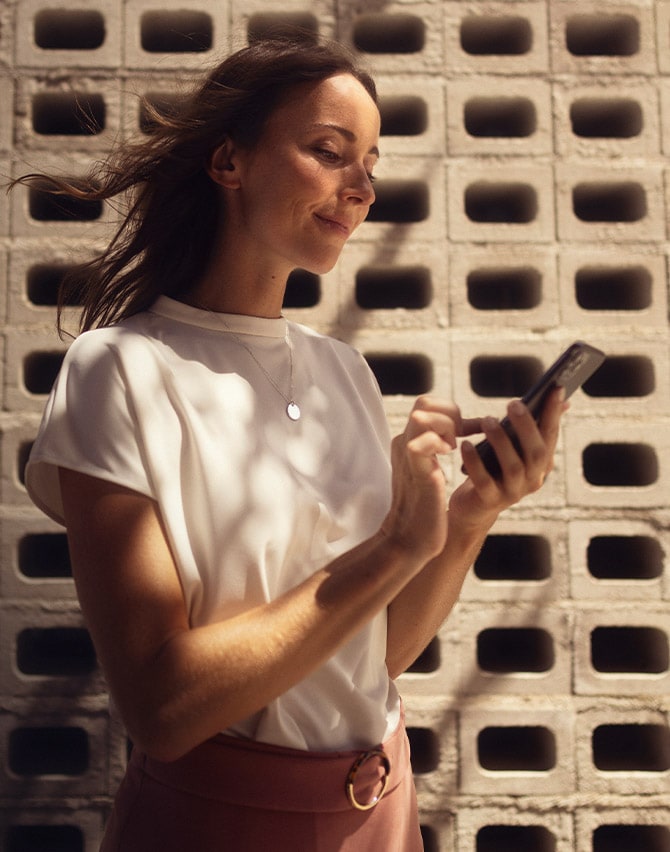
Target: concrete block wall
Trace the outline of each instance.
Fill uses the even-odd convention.
[[[467,414],[500,413],[573,339],[586,338],[607,352],[604,368],[576,395],[560,439],[556,467],[544,490],[504,515],[489,537],[464,587],[461,603],[410,671],[401,677],[427,852],[668,852],[670,848],[670,506],[668,275],[670,188],[670,3],[665,0],[316,0],[219,0],[0,0],[0,171],[3,177],[42,167],[77,174],[102,155],[113,139],[140,132],[139,94],[167,99],[200,68],[264,30],[292,24],[341,40],[359,53],[378,81],[384,122],[375,207],[330,275],[295,277],[286,313],[358,346],[378,374],[392,428],[400,428],[416,394],[426,391],[453,397]],[[55,287],[64,266],[94,253],[110,231],[110,214],[86,208],[65,220],[20,189],[9,199],[0,193],[0,268],[3,380],[0,387],[0,847],[4,852],[95,851],[126,754],[125,734],[108,709],[106,693],[74,596],[63,532],[31,506],[22,483],[23,466],[64,347],[53,330]],[[73,118],[74,99],[87,103],[96,131],[85,133]],[[456,483],[459,465],[448,460],[444,468]]]

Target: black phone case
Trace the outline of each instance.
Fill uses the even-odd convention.
[[[589,378],[595,373],[605,359],[605,354],[598,349],[582,341],[576,341],[560,356],[521,399],[529,409],[536,421],[539,419],[547,395],[556,387],[564,387],[566,399]],[[482,459],[488,472],[495,478],[500,478],[501,470],[496,454],[487,440],[483,440],[474,447]],[[501,425],[509,437],[518,453],[521,455],[520,444],[507,417],[501,421]]]

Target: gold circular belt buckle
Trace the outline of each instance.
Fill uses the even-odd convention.
[[[363,753],[355,760],[347,776],[345,787],[348,799],[353,807],[358,810],[365,811],[369,810],[377,805],[385,793],[388,782],[391,766],[390,761],[383,749],[374,749]],[[357,800],[355,795],[354,788],[357,773],[364,764],[374,757],[379,758],[384,767],[385,773],[381,780],[381,788],[378,794],[371,799],[368,803],[362,803]]]

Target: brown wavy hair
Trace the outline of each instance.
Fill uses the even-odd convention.
[[[205,170],[211,152],[229,137],[242,147],[253,148],[261,136],[267,120],[289,89],[299,83],[320,81],[339,73],[348,73],[357,78],[377,103],[375,83],[344,48],[332,42],[271,38],[255,42],[222,60],[193,91],[163,111],[144,104],[153,125],[147,139],[117,146],[104,161],[93,166],[84,178],[71,179],[36,173],[26,174],[14,181],[55,196],[65,196],[86,201],[102,201],[121,196],[122,222],[104,252],[89,262],[75,266],[64,278],[58,293],[57,322],[60,333],[63,308],[72,302],[81,305],[80,330],[109,325],[149,307],[160,294],[176,297],[187,291],[206,269],[220,213],[217,190]]]

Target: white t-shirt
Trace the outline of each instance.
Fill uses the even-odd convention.
[[[289,395],[289,361],[285,319],[213,314],[161,296],[151,309],[114,326],[84,333],[71,344],[47,405],[26,471],[26,486],[34,502],[53,519],[64,522],[57,470],[59,465],[128,487],[157,501],[176,562],[191,626],[205,625],[274,599],[376,532],[390,505],[389,431],[378,387],[364,359],[353,348],[294,323],[289,323],[294,356],[294,395],[303,415],[297,422],[290,420],[278,388]],[[294,748],[318,750],[364,748],[384,740],[399,722],[399,698],[385,667],[386,613],[381,613],[318,670],[255,715],[238,723],[228,732]],[[245,346],[250,348],[278,387],[273,386]]]

